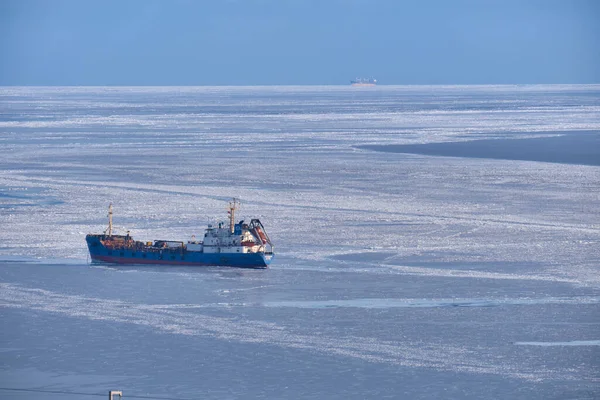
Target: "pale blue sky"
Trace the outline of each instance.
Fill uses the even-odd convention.
[[[227,85],[288,84],[346,84],[355,76],[374,76],[383,84],[575,83],[600,83],[600,0],[432,0],[412,1],[390,0],[167,0],[1,0],[0,5],[0,85]]]

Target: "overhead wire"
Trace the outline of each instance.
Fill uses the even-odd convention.
[[[0,390],[8,391],[25,392],[43,393],[52,394],[71,395],[86,396],[97,396],[106,397],[108,393],[93,393],[79,392],[60,390],[31,389],[25,388],[16,388],[0,387]],[[128,394],[121,397],[124,399],[139,399],[162,400],[193,400],[188,398],[155,396],[143,395]]]

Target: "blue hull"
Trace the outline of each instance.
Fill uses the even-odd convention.
[[[273,254],[265,253],[208,253],[189,251],[182,249],[162,249],[160,250],[151,248],[141,249],[107,249],[100,241],[98,235],[88,235],[86,238],[92,261],[108,263],[129,264],[179,265],[180,266],[223,266],[249,268],[266,268],[272,262]]]

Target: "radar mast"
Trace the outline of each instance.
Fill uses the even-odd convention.
[[[230,223],[230,231],[233,235],[234,232],[235,218],[235,211],[239,208],[241,204],[239,200],[240,199],[234,198],[229,203],[229,211],[228,211]]]

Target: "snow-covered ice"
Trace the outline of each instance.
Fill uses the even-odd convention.
[[[600,158],[600,150],[587,147],[585,161],[578,140],[600,135],[600,85],[528,85],[524,86],[386,86],[360,89],[348,87],[0,87],[0,223],[0,307],[2,314],[0,386],[104,393],[109,387],[133,394],[175,395],[182,398],[594,398],[600,396],[599,354],[600,326],[600,167],[589,160]],[[275,243],[276,257],[270,271],[88,265],[84,235],[105,230],[107,205],[113,202],[115,225],[140,240],[169,239],[185,240],[201,234],[206,224],[226,219],[226,201],[234,196],[242,199],[242,217],[259,217]],[[540,156],[522,150],[516,160],[459,150],[474,140],[522,141],[529,146],[559,137],[568,163],[539,162]],[[443,156],[418,154],[428,144],[447,144]],[[15,398],[62,398],[58,394],[21,392]],[[376,150],[399,145],[405,153]]]

